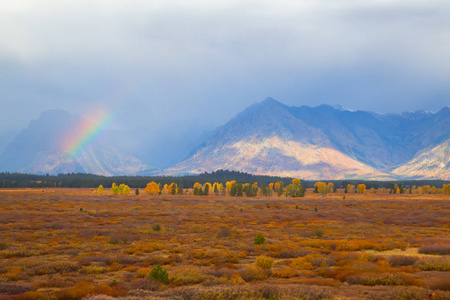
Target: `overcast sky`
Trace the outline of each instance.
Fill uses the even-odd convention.
[[[138,0],[0,0],[0,133],[23,128],[42,111],[56,108],[82,114],[99,105],[110,108],[116,119],[115,126],[126,128],[142,127],[161,132],[164,128],[205,129],[219,126],[248,106],[269,96],[289,105],[340,104],[346,108],[384,112],[397,112],[424,109],[435,111],[450,104],[450,0],[298,0],[256,1]]]

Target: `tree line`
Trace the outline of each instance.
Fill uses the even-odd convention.
[[[241,183],[234,180],[225,182],[225,185],[219,182],[212,183],[208,182],[202,184],[198,182],[194,183],[193,187],[184,189],[182,186],[174,182],[167,184],[157,183],[153,181],[146,185],[144,192],[149,195],[169,195],[220,196],[243,197],[267,196],[304,197],[307,189],[301,184],[301,179],[294,178],[290,184],[285,187],[282,181],[271,183],[267,186],[263,183],[259,184],[258,182],[250,183]],[[379,189],[371,188],[368,191],[365,184],[359,184],[356,186],[352,184],[348,184],[344,189],[344,200],[345,194],[352,193],[362,194],[383,192],[384,194],[388,190],[390,194],[402,194],[406,193],[413,194],[436,194],[441,193],[446,195],[450,195],[450,184],[443,184],[441,189],[429,185],[421,186],[414,186],[407,189],[400,185],[395,184],[393,189],[388,189],[384,188]],[[331,182],[316,182],[314,185],[314,193],[319,193],[325,196],[326,194],[337,193],[337,187]],[[128,185],[124,184],[117,185],[113,183],[111,189],[111,194],[128,195],[131,190]],[[97,194],[103,194],[104,190],[103,184],[97,188]],[[139,196],[139,190],[137,187],[134,194]]]
[[[96,188],[100,185],[110,188],[113,183],[121,182],[127,185],[137,188],[145,188],[148,182],[156,182],[166,184],[176,183],[178,186],[191,187],[197,182],[204,184],[207,182],[218,182],[224,184],[227,182],[235,180],[238,182],[256,182],[263,184],[267,187],[271,183],[282,182],[285,187],[291,184],[293,178],[289,177],[283,177],[259,175],[254,175],[243,172],[224,170],[219,170],[209,173],[206,172],[198,175],[178,176],[105,176],[81,173],[76,173],[52,175],[45,174],[45,175],[14,173],[4,172],[0,173],[0,188],[48,187],[49,188],[59,187],[72,188]],[[372,188],[377,189],[384,188],[394,190],[396,184],[407,189],[417,186],[427,186],[441,188],[445,184],[450,184],[450,181],[438,180],[414,180],[392,181],[339,180],[329,180],[337,188],[346,188],[349,183],[355,186],[359,184],[364,184],[368,190]],[[315,188],[316,181],[306,180],[302,180],[302,185],[306,188]]]

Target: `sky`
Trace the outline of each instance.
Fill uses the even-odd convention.
[[[339,104],[345,108],[385,113],[420,110],[437,111],[450,103],[450,0],[276,0],[207,1],[193,0],[76,0],[0,0],[0,134],[25,128],[31,119],[37,119],[43,110],[62,109],[83,115],[101,107],[109,110],[116,120],[110,125],[125,130],[142,130],[157,139],[170,136],[169,141],[177,140],[178,136],[210,130],[224,123],[251,104],[272,97],[289,106]]]

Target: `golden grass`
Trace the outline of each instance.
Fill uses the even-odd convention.
[[[308,191],[304,198],[268,197],[243,198],[146,195],[113,196],[106,192],[99,196],[94,189],[0,189],[0,298],[15,295],[24,299],[75,299],[102,294],[114,297],[125,296],[131,298],[155,297],[189,299],[238,299],[246,296],[260,300],[279,295],[283,299],[297,299],[286,287],[302,284],[302,291],[309,295],[304,299],[321,299],[319,295],[364,299],[364,295],[370,295],[370,299],[391,299],[404,294],[413,299],[417,295],[440,289],[438,299],[449,299],[448,285],[439,278],[445,278],[450,263],[445,255],[418,254],[418,248],[427,245],[450,245],[450,228],[449,224],[450,202],[447,195],[431,195],[347,194],[344,201],[342,191],[323,197]],[[149,273],[157,264],[167,271],[170,281],[167,285],[149,280]],[[265,237],[264,243],[258,245],[253,241],[259,233]],[[377,290],[377,285],[387,285],[382,292]],[[405,259],[399,256],[417,257],[417,259]]]

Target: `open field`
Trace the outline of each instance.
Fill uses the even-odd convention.
[[[0,190],[0,299],[108,299],[114,297],[133,299],[350,299],[427,299],[434,292],[432,299],[450,299],[450,198],[441,194],[418,195],[406,194],[346,194],[346,200],[341,192],[322,196],[308,191],[304,198],[266,197],[247,198],[219,197],[127,195],[123,196],[105,194],[99,195],[89,189],[18,189],[14,190]],[[169,282],[165,283],[148,277],[157,264],[167,271]],[[264,238],[256,245],[255,238],[260,233]]]

